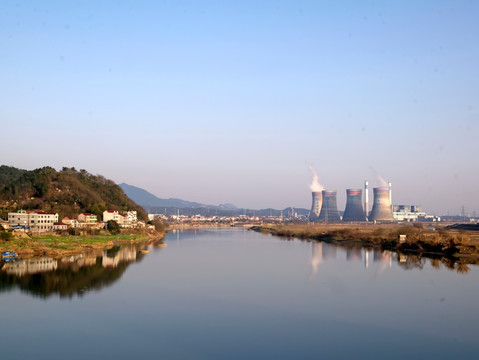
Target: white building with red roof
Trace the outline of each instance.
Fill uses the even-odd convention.
[[[37,232],[44,232],[53,231],[53,224],[58,221],[58,213],[52,213],[41,211],[29,211],[21,210],[17,212],[12,212],[8,213],[8,219],[10,227],[21,226]]]

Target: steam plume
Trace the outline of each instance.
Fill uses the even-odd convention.
[[[323,190],[324,190],[324,188],[319,182],[319,178],[314,168],[310,165],[309,164],[309,169],[312,173],[313,177],[312,182],[310,186],[311,191],[315,192],[319,192]]]
[[[383,177],[379,175],[377,171],[372,167],[369,168],[373,171],[373,172],[377,180],[377,181],[381,187],[388,187],[388,184]]]

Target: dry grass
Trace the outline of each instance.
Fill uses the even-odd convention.
[[[339,242],[349,242],[381,246],[384,248],[400,250],[411,250],[423,252],[431,252],[449,255],[464,255],[479,256],[479,233],[473,231],[455,230],[440,228],[427,228],[421,224],[413,224],[304,224],[274,225],[267,227],[253,227],[254,230],[270,233],[274,235],[315,240],[323,240]],[[399,244],[398,235],[406,235],[406,243]]]

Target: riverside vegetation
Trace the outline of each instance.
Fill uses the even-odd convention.
[[[301,225],[297,224],[269,226],[253,226],[251,230],[283,237],[332,242],[339,244],[356,244],[380,247],[385,250],[393,250],[403,252],[427,254],[457,259],[470,263],[479,264],[479,232],[444,228],[425,228],[420,222],[412,225],[386,224],[375,225],[341,224],[315,224]],[[399,235],[406,235],[406,241],[399,242]]]
[[[36,236],[32,236],[25,233],[21,233],[14,235],[0,227],[0,252],[7,251],[15,252],[19,257],[26,258],[40,256],[47,256],[55,258],[76,254],[88,251],[111,248],[117,244],[124,243],[131,243],[155,239],[162,239],[165,235],[167,231],[167,225],[157,219],[151,223],[155,226],[155,230],[146,231],[133,229],[121,230],[119,226],[111,226],[109,231],[105,230],[71,229],[53,234],[47,234]]]

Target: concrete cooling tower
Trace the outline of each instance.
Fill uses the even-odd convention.
[[[309,220],[312,221],[318,221],[318,220],[322,205],[322,192],[312,192],[312,205]]]
[[[337,196],[336,198],[337,192],[334,190],[322,190],[322,205],[321,210],[318,221],[327,222],[337,222],[341,221],[341,219],[337,207]]]
[[[362,189],[347,189],[347,201],[345,211],[342,220],[345,221],[366,221],[366,216],[363,209],[362,202]]]
[[[373,206],[369,217],[369,221],[394,221],[394,218],[392,212],[390,200],[390,187],[377,187],[373,189],[374,195]]]

